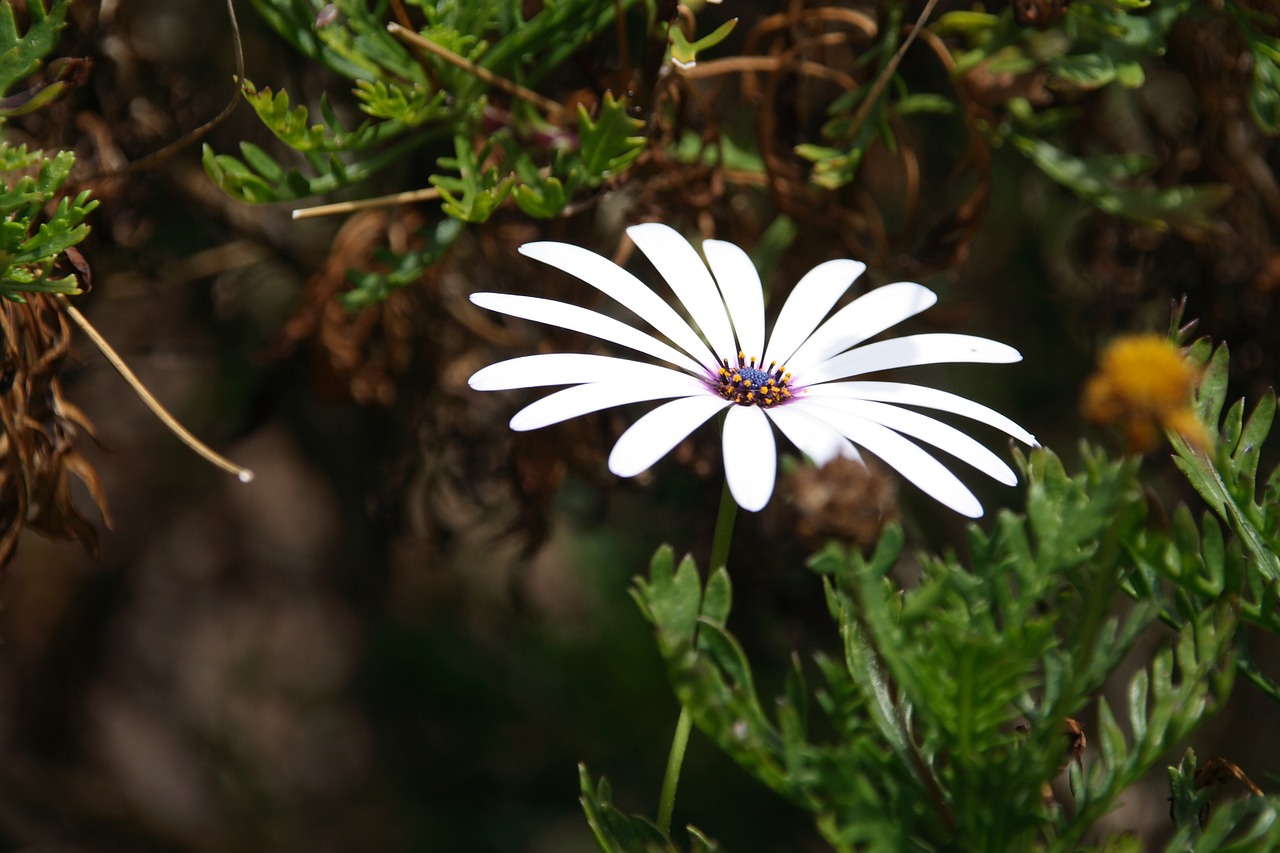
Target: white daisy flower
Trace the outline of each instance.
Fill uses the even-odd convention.
[[[689,315],[691,323],[639,279],[600,255],[571,244],[538,241],[521,246],[520,253],[574,275],[637,315],[666,340],[602,313],[563,302],[514,294],[475,293],[470,301],[492,311],[587,334],[665,362],[667,366],[617,357],[580,353],[540,354],[511,359],[481,369],[468,380],[472,388],[486,391],[569,385],[523,408],[509,422],[514,431],[532,430],[604,409],[633,403],[666,400],[623,432],[609,456],[609,469],[626,478],[647,470],[711,417],[725,410],[722,438],[726,479],[734,499],[744,510],[759,511],[770,501],[776,479],[775,427],[818,466],[838,456],[860,459],[858,446],[877,456],[926,493],[964,516],[979,518],[983,509],[968,487],[911,438],[941,449],[1005,484],[1017,483],[1013,469],[988,449],[955,428],[904,406],[938,410],[980,421],[1032,446],[1035,437],[998,412],[955,394],[913,384],[850,379],[895,368],[946,362],[1010,363],[1022,360],[1019,351],[996,341],[959,334],[921,334],[863,344],[868,339],[935,304],[937,295],[917,283],[901,282],[877,288],[826,316],[866,267],[854,260],[833,260],[818,265],[800,280],[781,310],[766,345],[763,291],[759,277],[746,253],[731,243],[709,239],[702,244],[705,263],[690,243],[669,226],[653,223],[629,227],[628,235],[664,277]]]

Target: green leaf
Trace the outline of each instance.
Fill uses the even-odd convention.
[[[455,158],[441,157],[439,163],[445,170],[456,171],[456,175],[432,175],[430,181],[439,191],[443,200],[442,209],[447,215],[472,223],[485,222],[511,192],[515,182],[514,175],[501,176],[495,166],[485,166],[492,148],[492,142],[486,143],[477,152],[469,137],[455,136]]]
[[[1095,54],[1061,56],[1048,64],[1048,71],[1052,82],[1057,85],[1065,84],[1075,88],[1087,91],[1104,87],[1117,80],[1117,69],[1114,61],[1108,56]]]
[[[513,197],[521,210],[533,218],[550,219],[559,214],[568,203],[570,199],[563,183],[556,177],[550,176],[544,179],[538,177],[535,184],[523,183],[516,185],[513,191]]]
[[[1195,406],[1210,434],[1216,438],[1219,447],[1209,454],[1192,449],[1180,436],[1170,433],[1170,440],[1177,454],[1173,461],[1213,510],[1239,538],[1252,568],[1268,583],[1280,580],[1280,532],[1272,522],[1277,510],[1257,504],[1256,469],[1261,446],[1273,422],[1276,406],[1274,392],[1268,391],[1245,424],[1243,419],[1244,401],[1238,401],[1230,408],[1221,425],[1217,422],[1226,396],[1228,354],[1225,345],[1219,347],[1209,359],[1196,390]]]
[[[355,93],[362,111],[376,118],[394,121],[399,125],[408,128],[447,118],[449,113],[445,90],[433,90],[426,84],[417,82],[406,85],[392,81],[374,80],[360,80],[356,84]]]
[[[679,26],[673,24],[668,31],[672,59],[677,63],[684,66],[691,66],[696,64],[697,54],[702,51],[708,50],[724,41],[736,26],[738,19],[734,18],[724,23],[711,33],[693,42],[688,41]]]
[[[701,608],[701,615],[704,621],[722,628],[726,625],[731,606],[732,591],[729,573],[722,567],[713,572],[707,583]]]
[[[702,592],[697,571],[692,559],[687,556],[676,570],[672,548],[663,545],[651,560],[648,580],[638,577],[633,580],[632,594],[645,616],[656,628],[665,633],[673,647],[677,645],[692,646],[701,608]]]
[[[0,224],[0,297],[21,302],[23,293],[59,293],[73,295],[81,292],[75,275],[54,276],[55,264],[66,251],[81,242],[90,230],[84,219],[99,205],[85,190],[72,199],[61,195],[62,188],[74,164],[74,155],[66,150],[49,157],[40,151],[28,151],[23,145],[14,148],[0,141],[0,216],[4,217]],[[36,175],[29,173],[38,164]],[[44,213],[53,204],[52,212]]]
[[[1280,849],[1280,798],[1274,796],[1260,797],[1253,796],[1243,799],[1233,800],[1214,810],[1203,830],[1197,821],[1184,823],[1165,849],[1169,853],[1182,853],[1189,850],[1193,853],[1253,853],[1257,851]]]
[[[663,833],[651,822],[641,816],[624,814],[613,805],[611,788],[603,777],[598,786],[592,787],[590,775],[584,763],[579,765],[580,802],[599,849],[605,853],[676,853],[677,849]]]
[[[7,93],[11,87],[34,72],[41,62],[55,47],[65,22],[67,0],[52,0],[47,12],[44,6],[45,0],[28,0],[26,5],[30,18],[30,24],[25,34],[19,35],[12,5],[8,2],[0,4],[0,95]]]
[[[583,184],[595,186],[623,172],[643,151],[647,140],[639,134],[645,123],[628,115],[628,102],[626,98],[617,99],[607,90],[599,105],[597,118],[593,121],[584,106],[578,106],[580,158]]]
[[[400,134],[404,128],[401,124],[364,122],[354,130],[346,131],[331,121],[324,124],[309,124],[309,109],[301,105],[292,108],[287,91],[281,90],[273,94],[270,88],[257,89],[251,81],[245,80],[241,86],[242,95],[251,105],[266,127],[282,141],[298,152],[327,152],[360,149]],[[331,115],[330,110],[322,109],[323,113]]]
[[[1131,181],[1148,165],[1144,158],[1104,156],[1083,158],[1072,155],[1046,141],[1018,135],[1014,137],[1015,146],[1023,153],[1048,177],[1104,211],[1153,226],[1176,226],[1190,228],[1207,228],[1210,224],[1209,213],[1221,206],[1230,195],[1230,188],[1224,185],[1211,184],[1162,188],[1144,188],[1131,185]]]
[[[438,222],[425,228],[417,235],[422,241],[422,246],[398,255],[387,251],[378,256],[379,268],[366,271],[348,271],[347,277],[354,287],[340,297],[345,309],[355,311],[383,301],[394,291],[421,280],[428,268],[440,260],[464,231],[464,224],[455,219],[443,218]]]

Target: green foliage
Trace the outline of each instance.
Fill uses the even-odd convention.
[[[1236,2],[1226,2],[1224,6],[1234,19],[1243,35],[1252,60],[1252,84],[1249,95],[1249,109],[1257,125],[1270,134],[1280,133],[1280,38],[1266,36],[1256,25],[1267,27],[1274,33],[1280,23],[1280,18],[1274,12],[1268,13],[1260,9],[1251,9]]]
[[[204,168],[218,185],[240,200],[258,202],[289,201],[362,182],[412,150],[451,138],[455,156],[437,159],[445,170],[430,175],[431,184],[447,189],[442,212],[473,222],[482,221],[508,196],[520,156],[535,158],[539,152],[524,142],[499,165],[462,175],[475,156],[457,153],[462,145],[483,148],[483,120],[496,118],[488,108],[489,83],[460,64],[403,43],[387,32],[388,14],[384,4],[369,5],[358,0],[337,3],[338,19],[325,27],[316,26],[316,16],[324,4],[316,0],[257,0],[256,6],[270,24],[303,53],[354,81],[354,99],[370,119],[352,131],[342,131],[327,102],[321,101],[324,124],[310,124],[306,106],[290,106],[289,95],[244,83],[242,92],[278,139],[305,157],[314,177],[281,166],[262,152],[241,150],[241,158],[205,151]],[[613,0],[585,0],[548,4],[526,21],[504,0],[419,4],[428,23],[417,35],[490,73],[521,84],[533,81],[553,70],[609,24],[616,6]],[[624,149],[618,146],[618,101],[609,97],[597,121],[580,121],[581,155],[574,165],[585,172],[575,183],[590,188],[630,163],[639,152],[633,130]],[[549,193],[535,183],[525,196],[547,216],[560,212],[573,193]],[[522,108],[510,112],[515,137],[523,140],[530,113]],[[314,155],[347,151],[348,160]],[[508,153],[508,145],[487,153]],[[379,144],[399,140],[390,150]],[[499,173],[491,182],[487,172]]]
[[[1102,155],[1086,158],[1074,156],[1046,141],[1018,135],[1011,138],[1016,147],[1047,176],[1105,212],[1121,216],[1155,227],[1207,228],[1210,223],[1209,214],[1228,199],[1231,188],[1223,184],[1187,185],[1164,188],[1144,188],[1136,180],[1157,165],[1148,158],[1132,155]]]
[[[679,849],[655,824],[641,816],[624,814],[612,804],[612,792],[607,780],[603,779],[593,788],[586,765],[579,765],[580,799],[590,827],[600,850],[606,853],[676,853]],[[687,830],[691,838],[689,853],[716,853],[721,850],[718,844],[690,825]]]
[[[359,80],[356,84],[355,93],[363,111],[376,118],[385,119],[406,128],[416,127],[425,123],[442,119],[446,115],[447,100],[443,91],[433,91],[425,84],[416,82],[409,85],[401,85],[393,82]]]
[[[1176,453],[1174,462],[1210,508],[1197,523],[1189,509],[1180,506],[1173,512],[1171,531],[1146,530],[1129,544],[1135,567],[1125,586],[1132,596],[1160,603],[1164,621],[1180,626],[1204,609],[1229,605],[1237,610],[1241,621],[1277,635],[1280,630],[1280,467],[1269,474],[1259,502],[1257,473],[1261,448],[1277,412],[1275,392],[1269,389],[1246,420],[1243,400],[1236,401],[1223,415],[1227,389],[1228,351],[1224,344],[1214,350],[1206,339],[1192,346],[1190,358],[1204,368],[1195,397],[1196,412],[1208,428],[1212,443],[1209,452],[1197,450],[1175,433],[1168,434]],[[1260,670],[1251,657],[1242,637],[1236,660],[1240,672],[1266,694],[1280,703],[1280,682]],[[1161,579],[1174,585],[1171,602],[1162,591]]]
[[[696,63],[698,53],[713,48],[725,40],[731,33],[739,21],[735,18],[723,24],[708,35],[690,42],[678,26],[671,26],[668,32],[670,43],[671,56],[676,62],[687,66]]]
[[[326,98],[321,100],[320,108],[323,124],[310,124],[308,107],[291,105],[288,94],[283,91],[274,93],[268,88],[258,90],[250,81],[242,81],[242,92],[260,118],[275,136],[303,157],[314,175],[308,178],[299,168],[284,166],[259,146],[246,142],[240,144],[241,157],[217,155],[209,145],[203,146],[202,161],[206,172],[225,192],[241,201],[257,203],[289,201],[336,190],[364,180],[418,146],[424,145],[442,135],[440,131],[419,137],[404,138],[410,126],[387,116],[388,120],[379,122],[367,121],[350,131],[343,130]],[[377,101],[378,86],[363,84],[359,91],[369,93],[365,102],[390,111],[395,108],[391,94],[381,101]],[[363,158],[347,163],[341,154],[364,153]],[[376,147],[381,143],[399,139],[396,145]]]
[[[259,147],[243,141],[237,156],[204,147],[204,170],[219,187],[238,200],[255,203],[289,202],[357,185],[422,151],[435,166],[425,180],[440,191],[440,214],[469,223],[484,222],[511,199],[525,213],[542,219],[557,216],[581,195],[624,173],[644,149],[643,123],[628,113],[629,102],[606,91],[595,114],[578,107],[575,133],[571,131],[573,115],[549,109],[543,115],[518,97],[507,109],[493,106],[492,77],[506,78],[510,86],[529,86],[551,73],[609,26],[615,13],[635,1],[577,0],[544,4],[526,19],[521,6],[504,1],[410,3],[426,22],[415,35],[437,49],[433,50],[387,31],[394,19],[386,5],[347,0],[335,3],[337,17],[318,24],[322,0],[254,0],[266,21],[300,52],[353,82],[353,101],[366,119],[347,130],[326,97],[318,101],[319,123],[312,118],[313,108],[295,103],[288,93],[242,81],[242,93],[267,128],[292,152],[295,163],[286,163]],[[374,286],[365,274],[348,305],[361,305],[399,285],[404,275],[423,270],[422,259],[438,255],[428,252],[386,259],[390,277]]]
[[[1112,86],[1134,89],[1145,83],[1144,63],[1164,53],[1169,29],[1194,8],[1190,0],[1155,0],[1131,2],[1076,0],[1055,26],[1043,30],[1018,25],[1009,9],[998,15],[969,10],[946,13],[931,28],[937,35],[959,37],[966,46],[952,55],[958,73],[982,70],[988,75],[1042,75],[1049,90],[1066,94],[1100,90]],[[998,121],[981,120],[975,124],[988,143],[997,146],[1010,143],[1048,177],[1103,211],[1157,227],[1205,228],[1209,223],[1208,214],[1225,202],[1230,189],[1220,185],[1155,187],[1143,178],[1157,165],[1148,158],[1126,155],[1082,156],[1068,152],[1056,135],[1073,121],[1072,106],[1033,107],[1015,87],[1004,105],[1007,115]],[[829,144],[804,144],[796,152],[813,163],[813,182],[834,190],[855,180],[866,148],[879,139],[892,139],[891,113],[902,116],[923,112],[952,114],[958,94],[920,99],[924,93],[909,93],[904,82],[887,90],[886,104],[877,106],[860,127],[849,121],[858,99],[832,104],[833,117],[822,130]],[[1255,114],[1275,115],[1278,87],[1254,83]],[[1270,74],[1268,59],[1280,57],[1280,48],[1260,36],[1250,44],[1262,59],[1254,76]]]
[[[24,146],[13,147],[0,142],[0,260],[0,296],[21,302],[23,292],[77,294],[80,290],[75,275],[52,278],[55,263],[64,252],[81,241],[90,230],[83,220],[98,205],[85,190],[72,199],[61,196],[60,192],[74,163],[74,156],[68,151],[47,158],[42,151],[28,152]],[[42,214],[46,206],[57,199],[57,205],[47,217]],[[34,168],[38,165],[36,175],[15,173]]]
[[[0,140],[0,297],[22,302],[24,293],[59,293],[71,295],[82,292],[75,274],[56,276],[55,267],[66,251],[82,241],[90,229],[84,220],[97,205],[86,190],[72,199],[60,194],[74,164],[74,156],[69,150],[50,155]],[[25,34],[19,35],[12,7],[7,3],[0,5],[0,95],[37,69],[44,57],[53,49],[65,21],[66,0],[54,0],[47,11],[39,0],[27,4],[31,24]],[[63,91],[57,81],[12,98],[5,98],[0,106],[0,115],[11,115],[40,108]]]
[[[1188,749],[1177,767],[1169,767],[1171,815],[1179,830],[1166,849],[1170,851],[1193,851],[1197,853],[1228,851],[1235,853],[1258,850],[1272,850],[1280,847],[1280,798],[1273,796],[1249,798],[1235,801],[1213,812],[1206,822],[1205,815],[1210,814],[1213,787],[1200,785],[1197,780],[1197,760],[1194,751]]]
[[[31,0],[26,5],[30,18],[30,26],[25,34],[19,35],[12,5],[8,2],[0,4],[0,95],[4,94],[14,85],[34,72],[42,61],[55,47],[61,30],[65,24],[67,0],[53,0],[47,11],[44,7],[44,0]]]
[[[350,132],[341,130],[326,97],[321,99],[320,109],[325,124],[309,124],[309,110],[304,106],[291,107],[288,95],[284,90],[274,94],[268,87],[259,92],[251,81],[246,80],[241,83],[241,92],[267,128],[283,142],[300,153],[343,151],[363,148],[380,139],[372,123],[366,122]],[[380,130],[387,125],[378,125]],[[389,134],[383,133],[382,138]]]
[[[467,222],[482,222],[487,220],[512,190],[515,177],[500,174],[497,167],[485,164],[493,150],[492,143],[485,144],[478,152],[466,138],[455,137],[456,157],[440,157],[440,164],[447,172],[431,176],[431,183],[438,189],[443,200],[442,210],[448,215]]]
[[[1086,452],[1084,472],[1070,477],[1052,453],[1040,449],[1021,461],[1028,482],[1026,514],[1001,513],[990,535],[971,528],[968,567],[951,557],[923,559],[919,585],[905,589],[892,577],[905,544],[900,530],[890,527],[869,559],[832,544],[813,558],[841,639],[842,657],[814,656],[818,686],[807,686],[814,674],[796,658],[779,698],[761,701],[749,661],[726,625],[732,596],[728,574],[717,570],[703,586],[691,558],[677,564],[669,548],[655,554],[648,579],[637,579],[632,593],[654,630],[676,694],[701,730],[760,782],[813,814],[817,827],[836,850],[1019,849],[1075,850],[1099,818],[1116,805],[1123,793],[1224,701],[1231,688],[1236,639],[1236,613],[1228,603],[1210,604],[1183,619],[1153,660],[1130,679],[1122,728],[1099,691],[1162,608],[1157,602],[1140,601],[1122,617],[1113,613],[1117,596],[1131,582],[1133,544],[1147,534],[1146,503],[1134,460],[1109,461],[1099,453]],[[1066,722],[1096,702],[1101,757],[1083,770],[1071,763]],[[1077,802],[1065,810],[1046,800],[1043,791],[1069,765]],[[1220,540],[1181,541],[1186,558],[1211,564],[1223,558]],[[811,707],[825,716],[822,726],[811,723]],[[1108,849],[1137,849],[1122,840]]]
[[[424,243],[421,249],[400,254],[384,250],[375,258],[386,268],[382,271],[348,271],[348,277],[354,288],[341,296],[344,307],[354,311],[382,301],[394,289],[407,286],[420,279],[428,269],[448,250],[463,231],[463,224],[455,219],[444,219],[426,228],[420,236]]]

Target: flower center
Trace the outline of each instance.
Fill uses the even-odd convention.
[[[767,369],[757,366],[755,356],[748,360],[743,352],[738,352],[736,365],[730,363],[729,358],[724,358],[717,379],[717,391],[724,398],[742,406],[754,405],[769,408],[791,397],[789,386],[791,375],[785,372],[785,368],[778,368],[776,362],[772,362]]]

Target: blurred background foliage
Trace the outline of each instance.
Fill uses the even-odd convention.
[[[705,562],[720,477],[716,443],[698,435],[648,476],[620,483],[604,473],[603,454],[628,419],[617,411],[516,437],[505,428],[513,400],[469,392],[464,379],[485,362],[569,340],[562,333],[496,324],[465,301],[472,290],[570,293],[514,252],[528,239],[565,239],[627,262],[621,227],[649,219],[743,244],[758,262],[775,306],[805,269],[835,256],[869,263],[861,288],[910,277],[938,290],[942,301],[916,325],[988,335],[1018,346],[1027,360],[995,381],[959,368],[939,382],[1009,413],[1074,466],[1081,435],[1119,446],[1120,436],[1089,430],[1076,405],[1097,350],[1118,332],[1167,328],[1170,301],[1184,295],[1203,332],[1232,346],[1225,398],[1259,401],[1280,372],[1280,187],[1280,22],[1263,0],[1014,0],[1010,3],[628,2],[581,0],[510,2],[258,0],[240,9],[238,41],[223,4],[185,0],[54,3],[66,26],[51,34],[34,1],[5,0],[0,36],[39,46],[0,55],[6,213],[4,302],[4,578],[0,602],[0,846],[5,849],[594,850],[578,804],[577,761],[607,775],[623,811],[651,811],[677,709],[650,628],[624,592],[663,541]],[[897,488],[882,470],[793,468],[767,512],[740,520],[732,558],[735,631],[766,698],[782,692],[792,649],[839,653],[820,581],[795,567],[833,536],[852,552],[873,547],[886,520],[897,518],[912,549],[970,548],[961,521]],[[677,812],[731,850],[825,849],[810,820],[694,735]],[[247,488],[206,467],[160,429],[37,284],[69,293],[150,387],[195,430],[259,475]],[[1223,755],[1269,791],[1280,759],[1273,705],[1241,678],[1225,708],[1191,738],[1200,756]],[[1196,767],[1177,750],[1096,829],[1171,837],[1169,764],[1187,789]],[[1141,461],[1141,479],[1165,507],[1202,500],[1160,450]],[[295,208],[402,193],[412,200],[293,219]],[[1116,708],[1153,638],[1135,638],[1135,662],[1099,692]],[[1280,671],[1280,651],[1260,633],[1253,657],[1266,672]],[[980,492],[985,506],[1021,505],[1020,494]]]

